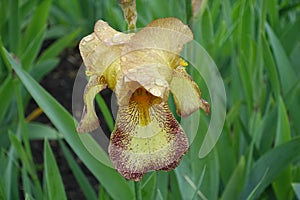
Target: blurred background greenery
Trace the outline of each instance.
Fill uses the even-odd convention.
[[[172,16],[180,19],[191,27],[196,41],[206,49],[217,65],[225,84],[227,99],[227,114],[222,134],[216,146],[210,154],[203,159],[198,159],[198,152],[210,120],[201,111],[201,121],[192,121],[200,126],[195,140],[178,168],[170,172],[151,172],[146,175],[138,186],[131,181],[127,181],[114,170],[101,163],[87,151],[81,141],[83,140],[98,152],[104,152],[88,134],[77,135],[72,115],[50,94],[39,84],[46,77],[53,78],[53,70],[65,70],[63,65],[59,65],[68,51],[78,56],[77,44],[82,37],[92,32],[94,24],[98,19],[103,19],[118,31],[126,31],[126,24],[117,1],[85,0],[61,0],[0,0],[0,53],[0,149],[0,199],[175,199],[300,199],[300,66],[300,0],[216,0],[212,1],[202,0],[198,10],[193,13],[192,0],[137,0],[138,19],[137,28],[144,27],[154,19]],[[75,182],[67,180],[57,159],[59,151]],[[206,99],[209,95],[204,83],[198,73],[193,77],[199,84]],[[104,102],[100,99],[99,103],[105,119],[111,124],[111,118]],[[29,105],[34,100],[40,109],[28,113]],[[43,111],[51,123],[44,123],[37,117]],[[75,192],[66,189],[71,183],[78,187]],[[42,144],[42,150],[33,147],[36,141]],[[40,152],[41,162],[37,162],[36,151]],[[75,62],[74,70],[78,69],[81,63]],[[108,158],[105,154],[101,154],[104,160]]]

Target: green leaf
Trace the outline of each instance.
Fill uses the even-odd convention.
[[[229,181],[226,184],[225,190],[224,191],[221,197],[221,200],[237,199],[244,184],[245,178],[245,159],[246,158],[242,157],[241,158]]]
[[[275,63],[270,49],[265,37],[263,35],[262,40],[262,49],[264,53],[263,54],[265,65],[266,70],[271,83],[272,88],[274,92],[276,98],[278,98],[280,94],[280,83],[279,81],[277,69]]]
[[[107,154],[99,145],[93,138],[86,134],[80,134],[79,137],[81,139],[82,143],[92,156],[102,163],[109,167],[113,168],[111,161],[109,159]]]
[[[45,50],[39,58],[37,62],[38,63],[39,63],[57,56],[61,53],[62,50],[66,48],[66,46],[70,44],[78,35],[80,33],[81,29],[77,29],[73,32],[61,38],[55,42],[48,48]]]
[[[6,196],[7,194],[6,199],[10,200],[19,199],[20,199],[20,196],[19,191],[17,186],[19,185],[19,172],[18,168],[14,165],[13,166],[13,162],[15,158],[16,157],[12,155],[14,151],[11,151],[9,157],[10,155],[10,159],[9,162],[5,171],[5,178]]]
[[[273,31],[271,27],[267,24],[266,25],[266,30],[268,34],[270,41],[271,46],[274,53],[274,55],[279,73],[279,75],[281,83],[283,93],[285,98],[286,96],[297,82],[298,79],[294,70],[285,51],[284,50],[279,40]]]
[[[176,175],[174,171],[173,171],[171,172],[170,173],[170,178],[169,182],[170,184],[170,188],[168,198],[174,200],[181,200],[183,198],[181,193],[180,190],[178,183],[178,181],[176,177]]]
[[[31,122],[26,124],[26,128],[28,131],[28,136],[30,140],[42,140],[46,139],[51,140],[55,139],[54,140],[63,138],[64,137],[53,128],[44,124],[35,122]]]
[[[156,198],[159,199],[167,199],[168,187],[168,173],[164,172],[157,172],[156,180],[157,180],[156,186],[157,184],[156,191],[157,189],[156,194]]]
[[[279,98],[278,113],[277,126],[275,142],[275,146],[277,146],[286,142],[290,140],[291,138],[290,127],[286,109],[283,101],[281,97]],[[278,199],[292,199],[292,188],[290,184],[292,180],[292,176],[291,165],[290,165],[280,173],[278,178],[273,182],[273,187],[276,195]]]
[[[268,13],[270,21],[271,26],[274,28],[276,28],[275,30],[277,31],[278,30],[280,26],[279,21],[279,3],[278,5],[277,0],[269,0],[267,1],[268,3]]]
[[[0,199],[6,199],[5,186],[4,187],[3,179],[1,179],[0,182]]]
[[[298,44],[299,44],[300,34],[299,35],[300,29],[300,18],[298,18],[291,26],[286,28],[286,29],[280,37],[281,44],[282,44],[288,56],[290,54],[295,46]],[[298,43],[296,42],[294,41],[298,41]]]
[[[291,133],[289,121],[287,111],[285,107],[284,101],[283,101],[282,97],[279,98],[278,111],[277,128],[275,142],[275,146],[277,146],[290,140],[291,138]]]
[[[31,161],[26,153],[24,148],[23,147],[21,141],[14,135],[16,134],[10,133],[9,137],[12,144],[16,150],[20,159],[22,162],[22,163],[28,172],[32,177],[35,177],[35,173],[34,170],[35,166],[34,165]]]
[[[60,140],[59,139],[59,143],[61,147],[69,166],[72,171],[73,175],[74,175],[86,198],[90,200],[96,200],[97,198],[96,194],[93,188],[88,180],[86,176],[81,169],[77,163],[74,159],[71,153],[65,144]]]
[[[63,134],[65,139],[74,151],[78,156],[86,165],[105,188],[110,195],[115,199],[125,199],[123,198],[132,199],[133,197],[133,189],[125,179],[118,174],[116,170],[109,167],[102,163],[90,154],[90,153],[82,143],[78,133],[76,131],[74,120],[70,114],[48,93],[26,72],[22,69],[18,63],[13,59],[5,49],[2,49],[1,53],[3,54],[2,56],[9,60],[11,66],[15,71],[28,91],[36,102],[42,108],[44,112],[59,131],[59,132]],[[82,137],[90,138],[91,136],[87,134],[81,134],[81,138]],[[118,191],[117,193],[114,191]]]
[[[28,196],[32,196],[32,183],[25,168],[26,167],[22,167],[21,173],[22,177],[23,191],[25,197],[26,193]]]
[[[205,47],[211,49],[211,47],[214,37],[213,23],[212,22],[210,10],[208,7],[206,10],[205,8],[204,14],[203,12],[201,27],[202,31],[201,36],[202,34],[202,40]]]
[[[46,26],[49,12],[51,5],[51,0],[43,0],[38,6],[35,11],[27,28],[26,29],[25,34],[23,38],[23,44],[22,42],[23,51],[27,48],[30,43],[36,36],[36,34],[41,32]]]
[[[48,192],[48,196],[49,200],[54,200],[59,199],[64,200],[62,199],[67,199],[64,187],[60,173],[56,163],[55,158],[49,144],[47,140],[45,140],[44,147],[44,161],[45,171],[46,187]]]
[[[246,199],[250,195],[252,191],[256,188],[256,191],[254,195],[255,198],[259,196],[264,190],[274,179],[278,177],[279,173],[288,166],[291,162],[300,157],[300,138],[298,137],[286,143],[280,145],[271,150],[265,154],[255,163],[248,176],[243,189],[241,195],[239,199]],[[257,189],[256,186],[260,183],[260,185]]]
[[[21,29],[20,28],[20,11],[18,7],[19,7],[19,1],[17,0],[12,0],[8,2],[9,7],[7,8],[9,9],[8,26],[9,43],[10,51],[11,51],[18,55],[19,51],[19,42],[21,37],[20,36]]]
[[[142,198],[145,199],[153,199],[154,197],[156,186],[156,173],[154,172],[152,172],[150,176],[147,179],[142,185],[141,188]]]
[[[32,68],[32,64],[39,52],[41,48],[43,40],[44,40],[45,32],[45,28],[42,29],[42,30],[37,33],[36,34],[35,38],[32,39],[34,40],[31,40],[26,49],[25,48],[23,53],[22,51],[21,61],[22,65],[26,71]]]
[[[0,122],[3,122],[3,120],[5,116],[7,110],[12,101],[12,99],[14,96],[14,83],[11,75],[8,75],[4,82],[2,84],[1,82],[0,91],[0,95],[1,99],[0,104],[0,111],[1,109],[0,116]]]
[[[49,73],[56,67],[59,62],[59,59],[57,58],[52,58],[36,64],[33,68],[29,71],[31,75],[35,80],[40,81],[43,77]]]

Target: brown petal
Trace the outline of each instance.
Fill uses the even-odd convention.
[[[94,109],[94,101],[95,95],[105,88],[106,88],[106,84],[102,81],[98,79],[101,77],[95,76],[91,76],[89,81],[85,88],[84,95],[84,107],[82,117],[80,122],[77,128],[77,132],[83,133],[84,132],[90,132],[98,128],[99,126],[99,121]]]
[[[170,170],[176,167],[181,159],[188,149],[188,140],[183,130],[170,111],[167,102],[163,101],[159,98],[152,95],[143,88],[140,88],[135,91],[127,105],[120,105],[114,132],[112,133],[109,148],[109,153],[112,163],[122,176],[128,179],[137,181],[141,179],[144,173],[153,170]]]
[[[173,78],[170,85],[170,89],[174,96],[174,102],[175,100],[177,114],[181,116],[187,116],[189,115],[200,108],[202,108],[208,115],[210,111],[210,107],[209,105],[205,100],[201,98],[201,94],[200,90],[198,86],[186,72],[184,68],[182,67],[178,67],[177,69],[173,71]]]

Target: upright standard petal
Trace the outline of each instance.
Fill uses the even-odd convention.
[[[77,128],[77,131],[81,133],[85,132],[89,132],[94,130],[99,127],[99,121],[94,109],[94,101],[95,95],[105,88],[107,86],[103,79],[95,75],[91,76],[89,81],[85,88],[84,95],[84,107],[82,117],[80,122]]]
[[[94,33],[87,36],[82,39],[79,45],[80,52],[87,70],[91,74],[97,74],[99,77],[106,69],[106,68],[120,58],[122,46],[127,43],[130,39],[133,34],[126,34],[116,31],[105,22],[100,20],[95,23]]]
[[[146,27],[136,34],[132,36],[130,42],[126,45],[122,51],[121,64],[121,70],[126,78],[131,81],[136,81],[148,91],[155,96],[163,98],[165,93],[169,89],[168,86],[172,78],[172,70],[180,64],[180,53],[185,43],[193,39],[193,35],[189,28],[179,20],[174,18],[167,18],[163,19],[159,19],[152,22]]]
[[[153,170],[170,170],[176,167],[181,159],[188,149],[188,140],[183,130],[170,111],[167,102],[163,101],[159,98],[154,96],[141,87],[132,94],[129,104],[125,105],[120,105],[116,122],[115,129],[111,136],[111,141],[109,147],[109,153],[112,163],[122,176],[128,179],[137,181],[141,179],[144,173]]]
[[[154,96],[159,97],[166,100],[169,89],[169,82],[171,81],[172,77],[172,70],[169,66],[162,65],[155,63],[145,63],[144,65],[140,64],[142,65],[136,67],[129,70],[128,70],[126,74],[122,74],[123,76],[123,81],[119,82],[122,87],[123,87],[129,84],[132,84],[132,82],[136,82],[137,84],[138,85],[143,87]],[[128,94],[120,93],[116,90],[117,96],[119,99],[123,99],[122,95],[126,95]],[[121,58],[121,63],[123,62],[123,58]],[[132,92],[138,88],[133,88],[134,89]]]
[[[119,62],[122,47],[128,42],[133,34],[124,34],[117,31],[110,27],[105,21],[99,20],[96,24],[94,29],[94,33],[87,36],[82,39],[79,45],[80,52],[84,63],[86,67],[86,73],[90,78],[89,82],[85,89],[84,96],[84,108],[82,118],[77,129],[79,133],[80,132],[88,132],[92,131],[98,127],[99,125],[98,119],[94,110],[93,102],[96,94],[107,86],[114,90],[116,82],[117,76],[120,66],[120,60]]]
[[[176,110],[178,115],[184,117],[189,115],[200,108],[204,110],[208,115],[210,111],[210,107],[209,105],[205,100],[201,98],[201,94],[200,90],[198,86],[186,72],[184,68],[180,66],[173,71],[173,78],[170,84],[170,89],[174,96],[174,101],[176,105]]]
[[[133,50],[149,48],[153,50],[163,50],[167,52],[170,52],[174,54],[180,54],[184,44],[185,44],[193,39],[193,35],[189,27],[183,23],[179,19],[173,18],[163,18],[155,20],[150,23],[144,28],[132,37],[130,42],[128,46],[128,50]]]
[[[96,34],[99,40],[100,40],[107,44],[106,45],[110,46],[113,45],[117,45],[127,43],[134,34],[133,33],[129,34],[127,34],[120,32],[117,31],[111,27],[110,27],[108,23],[102,20],[98,20],[95,25],[94,30],[95,34]]]
[[[184,24],[179,20],[175,18],[165,18],[163,19],[159,19],[152,22],[147,26],[133,36],[132,36],[130,41],[123,50],[122,56],[126,62],[121,63],[121,68],[125,73],[129,70],[138,66],[148,64],[154,63],[166,66],[173,68],[177,67],[179,63],[179,56],[184,44],[192,40],[194,36],[188,26]]]

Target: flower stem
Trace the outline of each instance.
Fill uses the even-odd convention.
[[[141,187],[141,183],[139,180],[138,182],[134,182],[135,186],[135,194],[136,200],[142,200]]]

